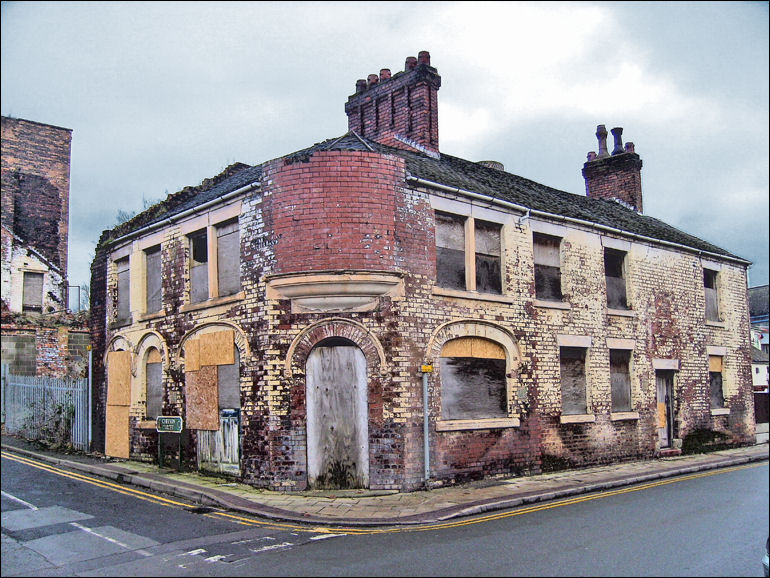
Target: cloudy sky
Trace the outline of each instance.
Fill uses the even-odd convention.
[[[357,80],[385,68],[403,70],[405,58],[426,49],[443,80],[439,98],[440,149],[468,160],[500,160],[509,172],[573,193],[585,194],[581,171],[587,152],[597,149],[595,126],[624,127],[624,140],[633,142],[644,163],[642,177],[645,212],[753,262],[749,286],[768,284],[768,2],[532,2],[475,3],[436,2],[188,2],[2,2],[2,114],[73,129],[70,204],[70,284],[88,283],[94,247],[102,231],[115,225],[118,210],[139,211],[147,203],[215,175],[234,161],[257,164],[346,133],[344,105]]]

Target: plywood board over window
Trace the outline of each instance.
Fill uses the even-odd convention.
[[[219,408],[217,370],[217,366],[203,366],[197,371],[190,371],[185,373],[186,422],[188,429],[207,430],[214,431],[219,429]]]
[[[196,371],[200,370],[200,343],[198,339],[188,339],[185,343],[184,347],[185,355],[185,372]]]
[[[218,365],[228,365],[233,364],[235,359],[234,350],[234,332],[231,330],[224,330],[202,334],[199,339],[200,341],[200,358],[199,362],[201,366]]]
[[[131,353],[127,351],[114,351],[107,354],[107,396],[105,453],[110,456],[124,458],[129,458],[129,420],[131,373]]]

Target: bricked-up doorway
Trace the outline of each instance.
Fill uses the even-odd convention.
[[[319,343],[310,353],[306,365],[307,445],[308,486],[317,489],[333,489],[366,488],[369,482],[367,389],[367,363],[363,352],[351,341],[340,338],[330,338]]]
[[[657,424],[660,446],[661,449],[670,448],[672,443],[673,435],[674,398],[673,393],[675,371],[671,370],[656,370],[656,377],[657,401]]]

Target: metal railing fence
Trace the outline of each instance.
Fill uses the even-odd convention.
[[[84,451],[88,451],[90,443],[89,436],[89,415],[88,382],[87,378],[75,380],[40,376],[16,376],[8,372],[8,367],[4,365],[2,373],[2,404],[5,432],[62,446],[70,445]]]

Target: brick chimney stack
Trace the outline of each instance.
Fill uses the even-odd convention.
[[[437,93],[442,81],[435,68],[431,67],[429,51],[421,51],[417,57],[406,57],[405,70],[392,75],[390,69],[382,68],[379,75],[371,73],[366,80],[356,81],[356,92],[348,98],[345,109],[349,122],[349,129],[364,137],[387,145],[409,150],[417,149],[436,156],[439,152],[438,133],[438,110]]]
[[[582,171],[586,185],[586,193],[588,197],[601,198],[618,201],[640,213],[643,211],[642,199],[641,176],[642,161],[634,149],[634,145],[631,141],[623,144],[622,137],[623,129],[618,127],[611,130],[614,140],[612,153],[608,153],[607,138],[608,134],[604,125],[598,125],[596,134],[598,141],[599,153],[589,152]]]

